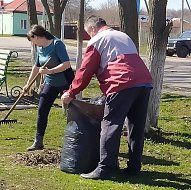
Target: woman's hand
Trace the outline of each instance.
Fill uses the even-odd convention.
[[[41,83],[39,88],[42,89],[44,88],[45,84],[45,82],[42,83],[42,85]]]
[[[27,94],[30,88],[28,88],[28,84],[26,84],[23,88],[24,95],[25,94]]]
[[[47,68],[39,68],[39,73],[44,74],[53,74],[52,70],[51,70],[46,67]]]

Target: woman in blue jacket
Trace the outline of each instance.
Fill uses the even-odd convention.
[[[63,93],[63,91],[69,88],[69,82],[67,82],[66,77],[64,71],[71,68],[68,55],[64,44],[61,40],[57,38],[47,31],[40,25],[33,25],[27,35],[28,40],[32,42],[33,45],[36,45],[37,49],[37,53],[35,65],[33,67],[28,80],[24,87],[24,91],[26,91],[29,84],[39,71],[43,75],[45,75],[45,79],[40,96],[37,121],[37,130],[35,139],[33,145],[27,149],[28,151],[39,150],[44,148],[43,139],[47,125],[48,115],[53,104],[59,93]],[[44,69],[40,67],[45,64],[51,57],[54,61],[49,63]]]

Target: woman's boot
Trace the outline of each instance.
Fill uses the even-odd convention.
[[[44,148],[43,141],[43,136],[37,135],[34,141],[33,145],[27,148],[27,151],[42,150]]]

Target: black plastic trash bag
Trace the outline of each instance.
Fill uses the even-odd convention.
[[[62,149],[60,166],[62,171],[73,173],[86,173],[91,171],[96,168],[99,161],[99,145],[101,126],[101,122],[103,115],[103,104],[96,105],[94,101],[94,103],[90,103],[85,101],[73,100],[70,104],[67,110],[67,115],[68,123],[65,130],[64,144]]]

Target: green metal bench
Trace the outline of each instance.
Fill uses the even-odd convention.
[[[5,87],[7,98],[8,96],[7,80],[7,72],[8,64],[10,60],[11,56],[14,57],[18,57],[18,53],[15,51],[0,49],[0,92],[2,89],[3,85],[5,85]]]

